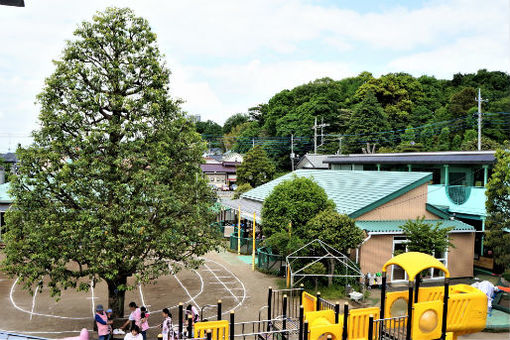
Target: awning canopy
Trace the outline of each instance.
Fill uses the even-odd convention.
[[[262,220],[261,216],[262,204],[263,203],[247,199],[242,198],[234,200],[225,199],[221,199],[220,204],[224,207],[229,208],[238,211],[240,207],[241,213],[241,217],[248,220],[253,221],[254,212],[256,216],[256,222],[260,224]]]
[[[439,269],[445,273],[445,277],[449,277],[450,275],[448,270],[439,260],[434,257],[430,255],[418,252],[408,252],[394,257],[385,263],[382,269],[383,272],[385,272],[387,267],[391,265],[397,265],[401,267],[407,274],[409,278],[409,281],[413,281],[417,275],[426,269],[433,268]]]

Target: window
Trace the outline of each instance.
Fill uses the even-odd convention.
[[[394,236],[393,241],[393,256],[399,255],[408,251],[407,247],[408,239],[404,236]],[[408,279],[407,275],[403,269],[398,266],[392,265],[391,274],[391,281],[396,282],[403,281]],[[432,268],[426,271],[428,272],[422,278],[426,280],[436,279],[444,277],[444,273],[442,271]],[[434,254],[434,258],[435,257],[447,267],[448,267],[447,260],[447,256],[448,252],[446,251],[441,254]]]

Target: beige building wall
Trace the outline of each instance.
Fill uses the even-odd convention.
[[[472,277],[473,275],[474,242],[475,238],[475,233],[449,233],[450,241],[456,248],[450,248],[448,254],[448,267],[451,277]]]
[[[374,235],[361,246],[360,253],[360,258],[359,258],[361,270],[364,274],[369,273],[381,272],[382,267],[388,260],[392,258],[393,244],[393,235]]]
[[[432,213],[426,210],[426,206],[428,189],[427,188],[428,184],[426,183],[388,202],[369,212],[360,216],[355,220],[402,220],[415,219],[419,217],[425,216],[426,219],[439,219],[439,217]]]

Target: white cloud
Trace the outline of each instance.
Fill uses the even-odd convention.
[[[397,58],[389,63],[389,67],[394,71],[405,71],[416,75],[427,74],[433,74],[439,77],[450,79],[453,74],[460,72],[464,73],[475,72],[482,68],[510,72],[510,54],[507,45],[499,43],[505,40],[503,35],[500,39],[493,40],[488,39],[484,36],[476,36],[467,38],[461,38],[451,44],[448,44],[426,52],[417,53]]]
[[[432,0],[419,8],[412,9],[387,5],[385,10],[361,13],[351,9],[330,6],[324,7],[318,2],[307,0],[264,0],[250,1],[226,0],[210,1],[144,0],[94,0],[84,1],[52,0],[49,7],[47,1],[27,1],[26,8],[2,7],[0,14],[0,110],[3,114],[0,123],[0,134],[10,132],[24,133],[36,126],[37,109],[32,104],[46,77],[54,70],[51,60],[57,57],[79,22],[90,19],[95,12],[111,5],[132,7],[138,15],[148,19],[158,37],[160,47],[169,59],[168,63],[174,73],[171,78],[172,94],[183,98],[186,102],[183,107],[191,113],[221,122],[229,115],[265,101],[276,92],[325,76],[340,78],[366,70],[381,73],[404,70],[416,74],[426,73],[449,78],[454,72],[471,72],[481,68],[509,70],[510,41],[508,29],[509,1],[497,0],[482,5],[478,0]]]

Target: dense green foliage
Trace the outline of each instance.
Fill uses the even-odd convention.
[[[347,254],[348,250],[357,248],[360,245],[364,238],[364,232],[355,225],[355,221],[346,215],[340,214],[332,208],[320,212],[310,220],[308,222],[305,227],[309,240],[319,239],[332,247],[345,254]]]
[[[497,112],[510,112],[510,74],[497,71],[481,70],[472,74],[455,74],[452,80],[444,80],[429,76],[414,77],[405,73],[390,73],[376,78],[366,71],[357,76],[336,81],[329,78],[318,79],[290,90],[286,89],[274,95],[268,102],[249,109],[250,123],[237,131],[229,128],[229,140],[236,140],[230,146],[237,151],[245,152],[251,147],[252,139],[264,147],[279,169],[290,169],[290,137],[293,133],[295,138],[294,153],[302,155],[313,150],[313,126],[315,118],[329,125],[323,131],[328,136],[322,141],[319,137],[319,153],[333,153],[339,150],[339,137],[343,136],[342,152],[360,152],[367,142],[376,145],[376,151],[383,147],[388,151],[430,151],[452,149],[462,149],[466,131],[473,130],[476,139],[476,89],[481,88],[483,97],[489,100],[483,104],[482,112],[492,112],[483,116],[483,135],[498,144],[504,143],[510,129],[510,115]],[[414,138],[405,131],[414,130]],[[372,95],[377,99],[366,98]],[[380,134],[383,130],[390,133]],[[351,122],[358,124],[352,127]]]
[[[223,126],[223,133],[226,134],[231,133],[232,129],[244,123],[248,122],[249,118],[248,114],[238,113],[229,117],[225,122]]]
[[[453,228],[451,227],[441,228],[441,222],[434,224],[424,222],[424,216],[415,220],[408,220],[401,228],[408,240],[407,247],[408,251],[420,252],[432,255],[435,254],[439,255],[446,251],[450,247],[454,245],[450,243],[448,239],[448,234]]]
[[[486,220],[487,234],[487,246],[493,249],[496,264],[500,265],[508,272],[510,272],[510,151],[501,149],[496,152],[497,161],[494,167],[492,175],[487,185],[486,196],[487,196],[486,207],[488,216]]]
[[[308,239],[305,227],[309,220],[315,216],[320,212],[329,208],[334,208],[334,203],[329,199],[323,188],[311,179],[303,177],[293,177],[292,179],[283,181],[276,186],[268,197],[264,201],[262,212],[263,224],[263,232],[264,236],[269,237],[280,232],[292,234],[292,239],[300,239],[304,240]],[[291,226],[289,231],[289,223]]]
[[[223,148],[223,144],[221,138],[218,137],[223,134],[223,129],[218,123],[208,120],[204,122],[196,122],[195,125],[196,131],[202,135],[203,139],[207,141],[209,148]]]
[[[234,196],[233,198],[236,199],[240,198],[241,195],[246,192],[254,188],[249,184],[251,183],[244,183],[242,184],[241,184],[235,189]]]
[[[264,150],[261,146],[256,146],[249,151],[244,157],[242,164],[237,169],[237,180],[238,184],[248,183],[253,188],[268,182],[273,179],[275,172],[275,166],[269,158]]]
[[[48,77],[38,100],[41,107],[39,130],[35,131],[33,144],[17,151],[21,166],[11,185],[14,203],[6,215],[7,226],[5,256],[1,267],[7,274],[18,277],[26,289],[48,286],[53,296],[68,288],[87,290],[93,282],[104,280],[108,285],[109,305],[116,315],[123,315],[125,291],[177,270],[182,266],[194,266],[200,263],[198,257],[217,247],[220,235],[210,232],[209,224],[214,218],[212,211],[213,194],[201,174],[200,165],[205,146],[193,125],[184,115],[177,102],[168,97],[170,71],[166,68],[156,42],[156,36],[145,19],[136,16],[128,9],[109,8],[103,13],[97,13],[90,22],[83,22],[74,33],[74,39],[68,42],[52,75]]]

